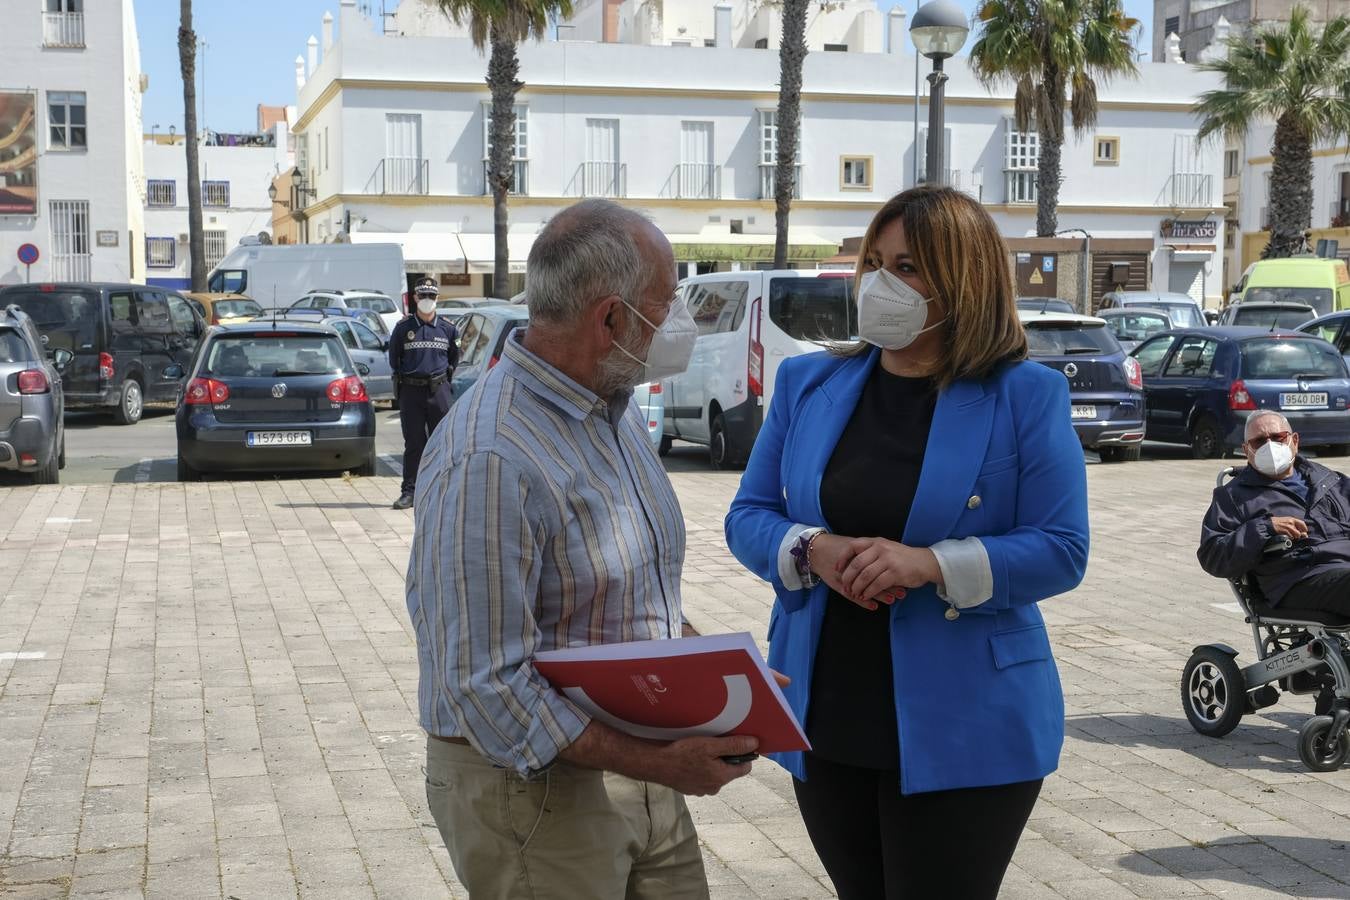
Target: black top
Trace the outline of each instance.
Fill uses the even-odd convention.
[[[881,537],[900,542],[915,497],[937,397],[932,379],[891,375],[877,363],[826,468],[820,488],[821,508],[832,533],[851,537]],[[889,631],[890,608],[884,605],[870,612],[831,590],[814,665],[807,730],[815,755],[835,762],[876,769],[892,770],[898,768],[899,752]]]
[[[437,376],[452,370],[458,361],[457,332],[455,326],[438,316],[428,323],[415,314],[406,317],[397,324],[391,333],[388,350],[389,361],[395,374],[417,376]]]

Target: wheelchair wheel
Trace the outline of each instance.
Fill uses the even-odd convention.
[[[1339,769],[1344,763],[1350,751],[1350,733],[1343,733],[1339,739],[1333,742],[1329,740],[1329,734],[1333,721],[1332,717],[1323,715],[1311,718],[1306,721],[1300,730],[1298,745],[1299,757],[1310,770],[1321,772],[1330,772]]]
[[[1239,723],[1245,711],[1246,701],[1245,680],[1239,667],[1231,656],[1213,647],[1201,647],[1193,653],[1184,670],[1181,685],[1182,706],[1191,725],[1198,733],[1210,737],[1222,737],[1231,732]]]

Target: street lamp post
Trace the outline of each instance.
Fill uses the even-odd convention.
[[[934,0],[919,7],[911,23],[910,33],[917,52],[933,60],[933,70],[928,77],[930,88],[927,148],[926,182],[942,185],[947,182],[944,154],[944,95],[947,76],[943,70],[943,62],[962,48],[970,31],[965,13],[953,0]]]

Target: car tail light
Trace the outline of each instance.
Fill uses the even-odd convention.
[[[51,293],[56,291],[56,284],[43,284],[39,286],[39,291],[45,293]]]
[[[656,382],[651,384],[649,391],[650,394],[663,394],[663,389],[661,382]]]
[[[41,394],[50,392],[50,384],[45,372],[39,369],[31,369],[18,372],[17,386],[20,394]]]
[[[1257,406],[1247,390],[1243,381],[1237,380],[1231,385],[1229,393],[1229,406],[1231,410],[1255,410]]]
[[[748,367],[748,384],[749,392],[752,397],[763,397],[763,376],[764,354],[760,336],[760,298],[756,298],[751,305],[751,318],[749,332]]]
[[[488,369],[492,368],[498,363],[500,358],[498,355],[495,355],[490,358],[488,365]]]
[[[1125,357],[1123,365],[1125,374],[1128,385],[1132,388],[1138,390],[1142,390],[1143,386],[1141,368],[1137,360],[1132,357]]]
[[[184,395],[184,402],[189,405],[209,405],[222,403],[227,401],[230,395],[228,385],[213,379],[197,377],[189,383]]]
[[[99,378],[108,382],[114,378],[115,373],[113,356],[107,352],[101,352],[99,355]]]
[[[336,403],[349,403],[368,402],[369,398],[363,380],[358,376],[348,376],[331,382],[328,386],[327,394],[330,401]]]

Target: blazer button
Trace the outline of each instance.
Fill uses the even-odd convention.
[[[973,510],[979,508],[982,502],[980,495],[972,495],[967,502],[967,508]]]

